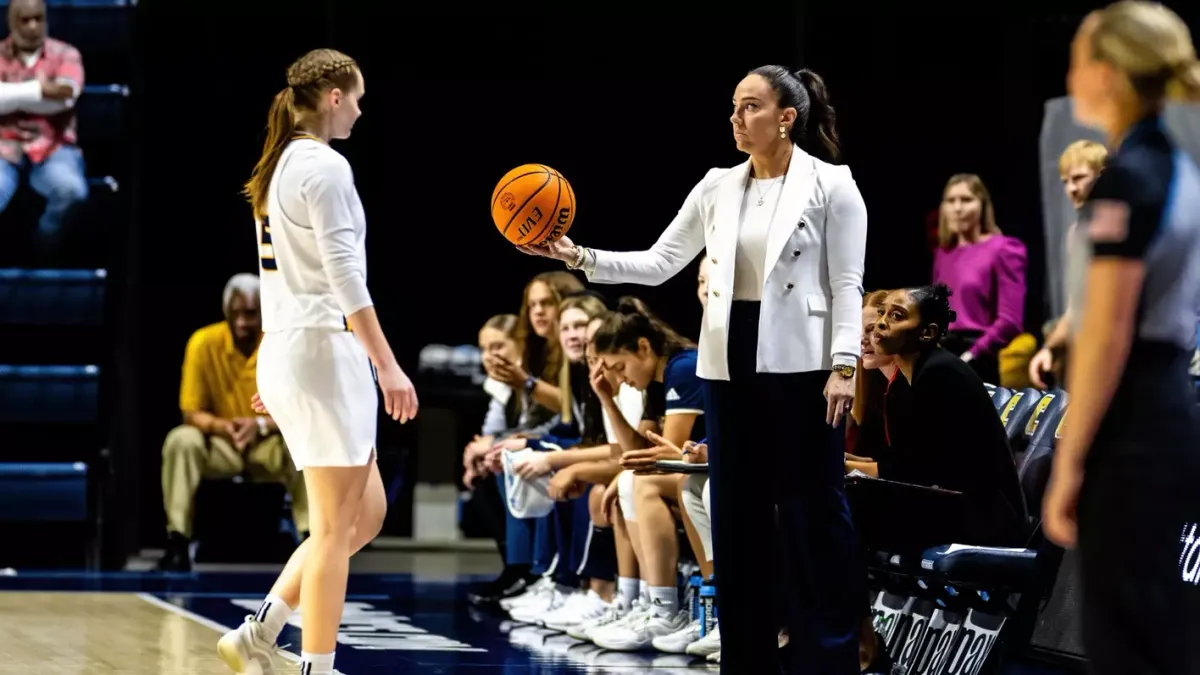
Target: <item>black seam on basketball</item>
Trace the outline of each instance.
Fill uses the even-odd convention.
[[[525,173],[515,177],[497,189],[494,197],[492,201],[492,209],[494,209],[496,203],[502,194],[504,189],[520,178],[541,173],[540,171],[535,171],[531,172]]]
[[[563,185],[565,181],[561,175],[551,170],[557,179],[556,183],[558,188],[558,193],[556,196],[556,201],[542,229],[538,232],[538,237],[535,241],[539,243],[544,239],[543,234],[547,231],[545,230],[553,224],[558,209],[558,205],[562,198]]]
[[[544,183],[536,190],[526,198],[526,200],[516,209],[506,225],[501,231],[503,235],[507,236],[507,231],[516,217],[535,196],[550,182],[551,174],[547,173],[547,177]]]

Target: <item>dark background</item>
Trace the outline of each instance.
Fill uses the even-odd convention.
[[[388,3],[144,0],[137,10],[136,146],[135,219],[115,267],[124,286],[115,407],[127,516],[140,526],[127,535],[148,546],[161,539],[163,520],[157,474],[162,437],[179,419],[176,394],[184,345],[192,330],[221,318],[220,290],[231,273],[257,270],[254,222],[239,192],[260,151],[267,109],[291,61],[312,47],[331,46],[356,57],[364,71],[367,93],[353,138],[334,146],[350,159],[369,220],[369,282],[386,332],[404,368],[412,370],[420,348],[429,343],[471,344],[481,323],[495,313],[516,311],[527,278],[556,264],[523,256],[508,246],[489,220],[487,197],[506,170],[528,161],[551,165],[571,180],[580,202],[571,237],[596,248],[641,249],[653,243],[706,169],[744,161],[732,142],[728,119],[733,88],[748,69],[767,63],[811,67],[824,76],[837,108],[844,150],[870,211],[866,289],[928,282],[931,259],[924,228],[950,174],[979,173],[993,194],[1000,227],[1030,247],[1027,329],[1040,334],[1043,273],[1037,145],[1044,100],[1063,95],[1069,40],[1089,3],[1025,9],[950,6],[917,10],[846,3],[807,8],[798,3],[723,3],[708,12],[695,6],[633,5],[440,7],[383,12]],[[695,265],[661,288],[602,288],[613,295],[634,291],[685,333],[695,334],[701,312],[694,295]],[[381,446],[412,444],[412,430],[381,424]]]

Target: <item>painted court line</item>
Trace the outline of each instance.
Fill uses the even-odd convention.
[[[183,617],[209,628],[221,634],[228,632],[232,629],[186,609],[165,601],[148,593],[138,593],[137,597],[155,606]],[[295,654],[276,648],[276,655],[292,663],[299,663],[300,657]],[[214,659],[216,651],[214,642]]]

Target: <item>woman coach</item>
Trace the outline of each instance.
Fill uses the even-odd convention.
[[[857,648],[864,580],[844,491],[844,434],[836,428],[852,403],[860,338],[862,281],[867,219],[865,205],[848,168],[831,164],[839,153],[834,114],[823,81],[810,70],[791,72],[780,66],[764,66],[751,71],[735,88],[731,121],[735,143],[750,159],[737,167],[711,170],[687,197],[677,216],[649,251],[613,252],[576,247],[568,238],[522,251],[562,260],[572,269],[583,269],[592,282],[658,285],[673,277],[706,248],[709,262],[709,295],[700,333],[698,375],[706,381],[715,570],[718,581],[723,665],[737,673],[766,673],[777,667],[777,615],[768,609],[775,597],[784,601],[790,637],[785,670],[839,675],[859,672]],[[774,588],[761,581],[763,570],[781,553],[785,578]]]

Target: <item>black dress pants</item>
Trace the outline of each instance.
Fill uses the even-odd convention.
[[[760,303],[733,302],[728,349],[730,381],[706,381],[708,437],[714,556],[722,650],[722,672],[742,675],[784,672],[829,675],[858,675],[858,644],[866,579],[844,491],[844,427],[832,428],[825,422],[826,404],[823,393],[830,371],[784,374],[762,374],[755,372]],[[788,649],[778,650],[776,603],[780,603],[790,635]]]

